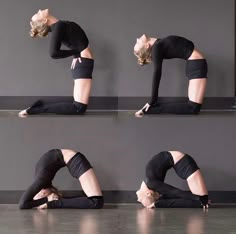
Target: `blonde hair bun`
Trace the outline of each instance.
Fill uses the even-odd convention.
[[[151,59],[151,50],[150,48],[146,48],[144,47],[142,48],[137,52],[134,53],[135,55],[138,59],[138,61],[137,61],[139,65],[143,65],[142,66],[146,64],[150,64],[152,60]]]
[[[47,24],[40,21],[32,22],[32,21],[30,22],[31,28],[30,33],[29,33],[32,38],[37,37],[46,37],[48,34],[50,30],[50,28]]]

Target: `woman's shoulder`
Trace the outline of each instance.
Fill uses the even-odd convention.
[[[63,27],[65,21],[61,20],[58,20],[58,21],[51,25],[50,24],[51,31],[54,31],[58,29],[59,28]]]
[[[168,41],[174,42],[179,41],[188,41],[190,40],[184,37],[185,36],[174,35],[170,35],[164,38],[163,39],[163,40]]]
[[[57,22],[52,25],[53,26],[57,26],[68,25],[77,24],[75,22],[66,20],[58,20]]]

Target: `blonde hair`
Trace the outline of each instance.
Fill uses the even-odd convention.
[[[160,197],[160,196],[158,192],[153,192],[152,195],[151,193],[149,197],[148,195],[148,198],[151,204],[156,202]]]
[[[37,20],[39,21],[31,21],[30,24],[31,25],[30,36],[34,38],[35,37],[46,37],[48,34],[50,30],[50,28],[47,24],[47,23]]]
[[[150,64],[152,60],[151,59],[151,48],[149,47],[150,48],[145,48],[145,46],[143,46],[143,47],[139,49],[140,50],[134,53],[135,55],[138,59],[138,61],[137,61],[139,65],[141,65]]]

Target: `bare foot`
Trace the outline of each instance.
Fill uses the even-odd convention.
[[[28,116],[27,109],[23,110],[18,113],[18,116],[22,118],[26,118]]]
[[[141,118],[144,116],[143,110],[142,109],[140,110],[135,113],[135,115],[136,117]]]
[[[148,103],[146,103],[143,108],[136,112],[135,115],[135,116],[140,118],[144,116],[145,112],[147,112],[149,110],[150,106],[150,104]]]

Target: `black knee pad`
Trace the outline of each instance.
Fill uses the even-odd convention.
[[[78,114],[84,114],[86,112],[87,108],[87,104],[85,104],[78,102],[74,101],[73,104],[75,107],[77,115]]]
[[[94,208],[95,209],[99,209],[103,208],[104,204],[104,201],[103,196],[92,196],[94,197],[89,197],[89,199],[91,199],[93,201],[94,205],[93,209]]]
[[[193,114],[199,114],[199,113],[201,109],[201,107],[202,105],[198,103],[194,102],[193,102],[189,100],[188,103],[190,112]]]

